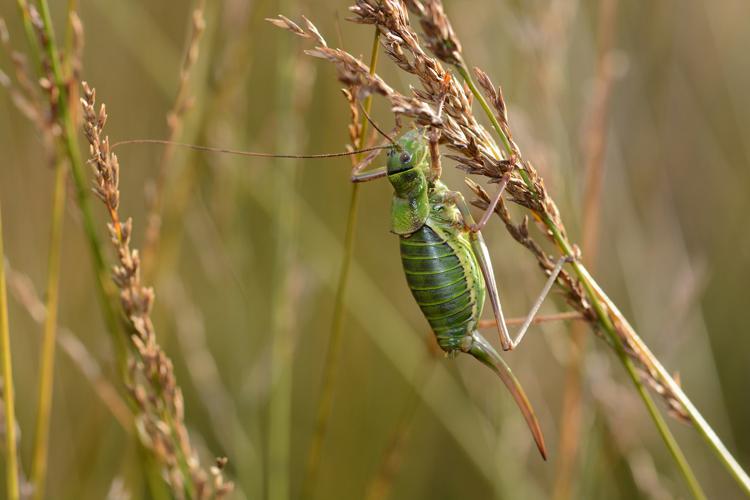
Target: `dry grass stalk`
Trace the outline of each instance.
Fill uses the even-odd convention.
[[[224,481],[221,471],[224,460],[220,460],[209,472],[202,468],[196,454],[191,445],[185,424],[182,394],[175,378],[172,362],[157,343],[150,315],[154,299],[153,289],[142,285],[140,278],[140,258],[137,250],[131,249],[132,219],[122,221],[119,214],[119,165],[116,155],[111,152],[108,138],[101,135],[107,117],[104,106],[95,111],[95,91],[83,83],[84,98],[82,98],[85,134],[90,145],[91,158],[89,162],[93,168],[95,177],[94,192],[107,208],[110,220],[108,226],[112,242],[117,253],[118,263],[113,269],[113,280],[120,291],[121,306],[133,330],[129,352],[129,390],[137,411],[136,423],[142,442],[152,451],[164,470],[167,481],[177,498],[222,498],[232,490],[232,484]]]
[[[409,23],[409,14],[405,5],[397,1],[358,0],[350,10],[354,15],[353,22],[375,25],[380,32],[382,45],[387,55],[403,70],[417,77],[422,85],[408,96],[395,90],[376,74],[371,74],[367,65],[346,51],[329,47],[322,35],[309,20],[305,19],[305,29],[282,15],[274,20],[274,24],[301,37],[313,40],[317,44],[308,54],[332,62],[337,69],[340,82],[355,88],[363,95],[374,93],[387,98],[395,114],[411,118],[419,125],[440,131],[440,144],[457,154],[448,154],[466,173],[488,177],[491,183],[497,183],[507,171],[513,174],[506,190],[512,201],[530,210],[545,236],[555,243],[547,224],[554,226],[561,237],[567,241],[566,232],[556,205],[549,195],[542,180],[531,163],[523,159],[519,148],[513,141],[505,103],[501,89],[493,85],[489,77],[481,70],[476,70],[477,79],[509,144],[510,155],[503,153],[473,113],[471,93],[436,58],[431,56],[421,47],[418,36]],[[449,64],[461,64],[460,44],[438,2],[411,2],[408,7],[420,16],[427,46]],[[644,378],[663,399],[674,414],[686,419],[686,414],[678,400],[661,381],[658,373],[640,347],[623,333],[627,353],[642,371]],[[530,236],[528,216],[517,224],[513,222],[503,200],[496,209],[511,236],[535,256],[541,268],[548,274],[554,267],[556,258],[548,253]],[[568,302],[596,327],[596,316],[581,284],[566,270],[557,278]],[[473,204],[484,209],[490,200],[487,191],[469,179],[468,184],[478,197]]]
[[[80,125],[80,116],[79,109],[77,105],[79,97],[79,87],[77,83],[81,81],[83,66],[84,36],[83,25],[77,13],[70,7],[76,2],[69,2],[68,27],[66,35],[67,41],[64,55],[63,68],[68,82],[66,95],[68,100],[68,107],[71,112],[73,121],[76,125]]]
[[[173,142],[179,138],[183,127],[184,117],[187,112],[194,104],[194,99],[190,92],[190,76],[199,56],[200,42],[206,26],[204,16],[205,0],[199,0],[191,16],[191,26],[185,55],[180,68],[177,94],[171,110],[167,113],[168,141]],[[163,151],[156,179],[153,184],[147,190],[147,198],[149,205],[149,211],[146,224],[144,248],[144,260],[147,271],[151,268],[158,245],[161,225],[161,212],[165,186],[169,172],[169,166],[175,150],[174,144],[167,144]]]
[[[354,184],[351,188],[351,194],[344,237],[344,252],[341,261],[335,295],[330,335],[327,347],[321,391],[318,399],[315,428],[308,451],[307,463],[302,488],[303,497],[308,498],[314,495],[320,464],[320,457],[333,406],[334,391],[337,381],[338,366],[343,340],[344,313],[347,287],[353,258],[359,200],[359,184]],[[372,95],[360,93],[357,81],[345,82],[345,87],[342,91],[347,101],[350,113],[350,123],[348,127],[350,142],[347,148],[351,151],[364,148],[367,139],[368,117],[372,103]],[[278,20],[266,19],[272,23],[283,27],[287,25],[296,29],[297,34],[304,37],[311,36],[321,45],[325,46],[326,42],[313,24],[306,20],[308,30],[304,31],[285,17]],[[369,74],[373,76],[378,58],[379,36],[376,30],[371,51]],[[351,157],[354,166],[361,160],[361,155]],[[360,105],[363,111],[360,117]]]
[[[24,0],[19,0],[18,4],[22,18],[33,64],[31,71],[27,67],[24,56],[11,50],[6,36],[2,36],[4,44],[13,57],[20,93],[26,100],[14,99],[24,113],[24,102],[28,103],[26,115],[38,128],[44,140],[45,148],[56,169],[52,221],[52,242],[50,248],[50,271],[48,275],[46,310],[53,311],[56,306],[51,299],[56,295],[49,291],[56,289],[60,274],[52,271],[52,262],[60,259],[53,240],[62,234],[61,227],[65,193],[66,167],[71,167],[84,230],[90,250],[96,278],[95,285],[106,324],[115,341],[115,350],[119,366],[124,367],[123,338],[110,293],[113,288],[109,283],[93,218],[88,202],[88,191],[77,141],[76,114],[71,105],[82,63],[83,31],[80,21],[74,12],[75,2],[68,3],[68,42],[65,53],[60,53],[57,48],[49,9],[46,0],[38,1],[39,11]],[[47,444],[46,433],[52,390],[54,351],[56,327],[53,313],[49,313],[45,329],[49,334],[45,336],[40,380],[39,411],[35,442],[33,471],[36,497],[42,497],[44,488],[46,451]]]
[[[60,105],[61,91],[56,82],[52,54],[52,39],[46,30],[44,21],[35,7],[21,7],[28,21],[28,25],[36,38],[30,42],[36,42],[41,50],[36,60],[39,64],[40,77],[37,86],[32,85],[33,76],[26,66],[24,57],[11,48],[4,24],[0,24],[0,36],[14,63],[16,77],[20,90],[8,85],[15,104],[34,124],[42,136],[45,153],[56,170],[52,197],[52,207],[47,279],[44,329],[39,366],[39,387],[37,395],[37,414],[32,453],[31,478],[34,487],[33,496],[40,499],[44,497],[46,484],[49,436],[54,380],[54,369],[57,339],[57,320],[60,274],[60,261],[66,193],[65,189],[67,166],[62,135]],[[77,17],[72,11],[70,15],[71,51],[64,57],[70,68],[69,72],[80,70],[83,41],[82,27]]]
[[[43,20],[37,10],[32,5],[29,9],[31,23],[42,51],[40,58],[40,69],[41,75],[38,81],[38,85],[41,89],[46,98],[49,109],[44,118],[46,127],[50,128],[54,136],[57,137],[61,135],[61,129],[58,123],[60,116],[59,110],[60,90],[57,86],[55,76],[53,70],[53,63],[49,55],[52,42],[45,29]]]
[[[388,443],[381,456],[379,465],[369,481],[364,498],[368,500],[383,500],[391,497],[394,484],[401,469],[404,461],[405,450],[411,435],[414,422],[420,403],[420,397],[413,391],[408,397],[399,417],[394,425],[389,437]],[[414,387],[423,387],[427,385],[432,377],[436,362],[444,356],[444,352],[437,344],[432,336],[425,336],[428,351],[432,357],[424,365],[419,367],[414,377]]]
[[[38,106],[39,99],[38,86],[33,85],[28,66],[25,56],[11,46],[9,33],[4,19],[0,17],[0,41],[13,65],[15,80],[15,84],[5,72],[0,71],[0,85],[6,89],[11,97],[11,100],[18,110],[39,129],[43,129],[42,113]]]
[[[130,433],[132,426],[132,419],[130,410],[116,389],[104,374],[98,361],[95,357],[79,339],[77,335],[64,326],[58,326],[58,331],[55,339],[58,345],[90,384],[97,395],[123,429]],[[42,301],[29,276],[13,268],[10,264],[6,263],[7,282],[10,293],[16,302],[24,308],[32,320],[42,326],[47,318],[47,307]]]
[[[237,407],[221,377],[220,364],[209,348],[208,334],[202,312],[189,295],[179,276],[175,276],[168,284],[168,288],[163,295],[166,306],[173,315],[183,358],[187,365],[194,367],[201,366],[201,370],[189,370],[190,381],[197,391],[210,419],[220,445],[238,459],[234,466],[240,470],[260,471],[260,454],[255,444],[244,428],[245,424]]]
[[[636,485],[643,498],[656,499],[674,498],[667,487],[670,482],[664,471],[659,470],[651,457],[643,446],[641,430],[637,427],[628,423],[637,419],[640,410],[636,395],[625,386],[614,379],[611,372],[613,367],[603,352],[591,351],[587,356],[586,370],[584,376],[598,413],[592,420],[600,422],[599,426],[618,455],[627,463]],[[553,491],[555,500],[566,493],[570,499],[576,497],[576,488],[572,488],[568,491],[560,490],[557,482]]]
[[[0,364],[2,383],[2,403],[3,443],[6,478],[5,483],[6,495],[9,500],[18,500],[20,496],[19,478],[20,472],[17,449],[17,429],[15,409],[15,400],[8,314],[7,294],[5,272],[5,258],[3,240],[2,213],[0,208]]]
[[[30,23],[37,41],[43,50],[40,56],[39,65],[40,77],[34,76],[37,70],[29,67],[25,55],[15,50],[11,44],[5,21],[0,17],[0,40],[12,63],[14,70],[15,82],[6,74],[0,71],[0,84],[7,89],[15,106],[25,116],[32,122],[40,133],[44,142],[45,151],[50,158],[56,157],[55,142],[61,135],[61,128],[58,122],[60,117],[58,107],[59,93],[56,86],[51,63],[45,50],[51,42],[45,33],[42,20],[34,7],[28,7]]]
[[[118,320],[112,295],[113,291],[108,279],[98,234],[89,203],[89,195],[83,163],[78,146],[76,117],[71,100],[76,91],[72,88],[77,86],[74,79],[81,66],[81,51],[83,44],[82,26],[73,12],[75,2],[69,2],[69,50],[61,54],[57,47],[49,6],[47,0],[38,0],[39,11],[25,0],[18,0],[18,6],[21,13],[34,70],[28,72],[16,70],[21,87],[29,87],[26,96],[37,112],[38,120],[34,120],[44,137],[50,153],[56,159],[55,166],[62,166],[64,161],[68,161],[75,187],[77,203],[82,216],[81,221],[89,248],[95,276],[95,287],[107,328],[113,337],[118,365],[122,367],[124,363],[122,326]],[[44,92],[40,94],[35,86],[22,84],[24,80],[37,81]],[[58,175],[56,179],[62,179],[63,175]],[[35,77],[38,71],[40,78]]]
[[[604,157],[606,150],[607,124],[613,85],[615,78],[612,61],[612,51],[616,30],[617,0],[602,1],[598,25],[598,49],[596,79],[593,95],[589,104],[588,117],[581,131],[582,145],[585,161],[585,177],[582,216],[582,248],[587,266],[593,270],[598,256],[599,224],[603,183]],[[571,342],[563,396],[563,406],[560,424],[559,456],[554,489],[554,499],[563,500],[571,497],[578,451],[582,416],[582,399],[583,369],[586,347],[586,330],[583,324],[576,324],[571,330]]]

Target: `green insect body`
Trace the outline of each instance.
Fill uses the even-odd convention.
[[[455,205],[446,202],[448,189],[440,180],[428,181],[429,169],[429,154],[424,138],[418,129],[403,135],[399,140],[400,151],[394,149],[388,152],[388,178],[394,188],[392,207],[393,232],[399,235],[402,262],[409,288],[436,336],[440,347],[449,354],[468,349],[482,312],[485,296],[485,285],[461,215]]]
[[[448,189],[438,180],[428,187],[425,168],[428,163],[421,153],[426,148],[418,143],[413,143],[414,153],[393,151],[389,154],[388,177],[395,190],[392,207],[393,231],[399,235],[402,262],[408,285],[416,301],[433,330],[442,349],[451,354],[467,347],[481,315],[485,297],[485,286],[478,263],[470,244],[459,212],[454,206],[443,202]],[[409,155],[413,156],[411,162],[401,162]],[[413,167],[404,170],[405,166]]]
[[[485,280],[467,222],[456,204],[456,194],[451,191],[438,179],[430,179],[430,155],[424,131],[414,130],[403,134],[388,154],[386,173],[394,189],[391,212],[393,232],[399,236],[401,257],[407,283],[416,301],[431,327],[441,348],[452,357],[460,352],[468,353],[492,369],[507,386],[520,408],[542,455],[546,459],[546,452],[540,427],[529,402],[520,384],[503,360],[477,330],[487,291]]]
[[[436,221],[429,219],[420,229],[410,235],[402,235],[400,243],[401,257],[409,288],[436,336],[439,346],[447,352],[453,354],[469,344],[471,335],[475,330],[482,311],[485,295],[485,288],[476,260],[465,237],[451,228],[447,228]]]

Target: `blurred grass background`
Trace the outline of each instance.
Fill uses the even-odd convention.
[[[750,4],[737,0],[714,3],[667,0],[645,5],[577,0],[447,3],[467,57],[503,85],[518,143],[541,172],[575,240],[580,242],[587,142],[594,133],[604,138],[603,180],[596,276],[668,368],[679,372],[685,389],[743,465],[750,463],[749,340],[744,316],[750,272],[750,240],[745,221],[750,205],[750,72],[748,19]],[[176,151],[167,183],[161,252],[149,280],[158,295],[154,314],[159,340],[174,362],[184,394],[189,430],[209,462],[213,454],[229,456],[228,472],[237,485],[236,498],[259,498],[275,491],[269,482],[269,402],[279,376],[290,377],[289,470],[291,496],[299,494],[319,391],[350,192],[348,159],[279,162]],[[491,373],[466,359],[444,360],[430,355],[431,333],[406,289],[395,239],[389,232],[389,186],[382,182],[363,186],[353,272],[349,283],[343,352],[332,417],[324,447],[317,498],[362,498],[374,479],[396,430],[410,423],[390,492],[392,498],[544,498],[554,491],[570,324],[537,326],[518,351],[506,357],[525,386],[539,414],[551,452],[549,463],[538,458],[517,411]],[[346,2],[207,1],[207,27],[190,84],[196,102],[186,115],[182,141],[259,151],[338,152],[347,142],[348,113],[332,68],[301,54],[306,45],[262,20],[280,13],[309,16],[329,40],[356,54],[369,54],[371,30],[344,22]],[[165,137],[167,111],[173,106],[192,5],[188,2],[80,0],[79,10],[86,33],[83,78],[95,86],[110,115],[108,132],[112,140]],[[688,494],[640,402],[602,341],[591,339],[584,366],[582,424],[571,494],[577,498],[672,498]],[[48,498],[104,498],[118,483],[135,498],[146,496],[138,449],[69,358],[58,351],[50,447]],[[38,291],[45,286],[52,176],[36,132],[2,92],[0,96],[0,147],[5,154],[0,174],[7,256],[13,269],[29,276]],[[60,322],[77,336],[103,367],[105,377],[117,385],[110,344],[94,294],[88,252],[71,198],[65,222]],[[41,328],[12,296],[10,314],[22,463],[28,467],[31,452]],[[486,231],[506,309],[513,316],[524,314],[544,281],[535,264],[495,222]],[[140,247],[147,213],[144,190],[157,171],[161,150],[153,145],[120,148],[122,212],[135,218],[135,246]],[[710,497],[738,499],[741,493],[690,428],[670,422]],[[603,127],[590,127],[602,59],[612,76]],[[0,5],[17,49],[25,46],[14,4]],[[284,335],[290,363],[271,368],[274,331]],[[383,59],[380,73],[402,90],[409,84]],[[383,103],[376,100],[374,114],[388,129],[392,122]],[[610,25],[602,25],[604,3],[616,9]],[[461,186],[461,174],[448,167],[448,185]],[[56,4],[53,14],[61,24],[65,6]],[[6,53],[1,66],[10,72]]]

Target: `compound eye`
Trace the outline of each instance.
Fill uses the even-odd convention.
[[[407,163],[408,163],[411,161],[412,157],[408,152],[403,152],[400,157],[400,162],[404,164]]]

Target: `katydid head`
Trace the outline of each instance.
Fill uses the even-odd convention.
[[[400,137],[388,153],[387,168],[387,174],[395,192],[392,203],[392,231],[397,234],[409,234],[415,231],[424,224],[429,214],[430,206],[428,195],[428,183],[426,175],[429,165],[429,153],[426,139],[422,130],[417,129],[407,132]]]
[[[387,171],[388,177],[398,196],[409,198],[413,197],[426,188],[426,173],[429,166],[429,153],[426,138],[422,129],[416,129],[405,133],[396,141],[388,153],[387,164]]]
[[[423,170],[428,166],[428,156],[429,152],[426,137],[422,129],[415,129],[405,133],[394,143],[392,148],[388,151],[387,168],[389,177],[411,169],[416,168]]]

